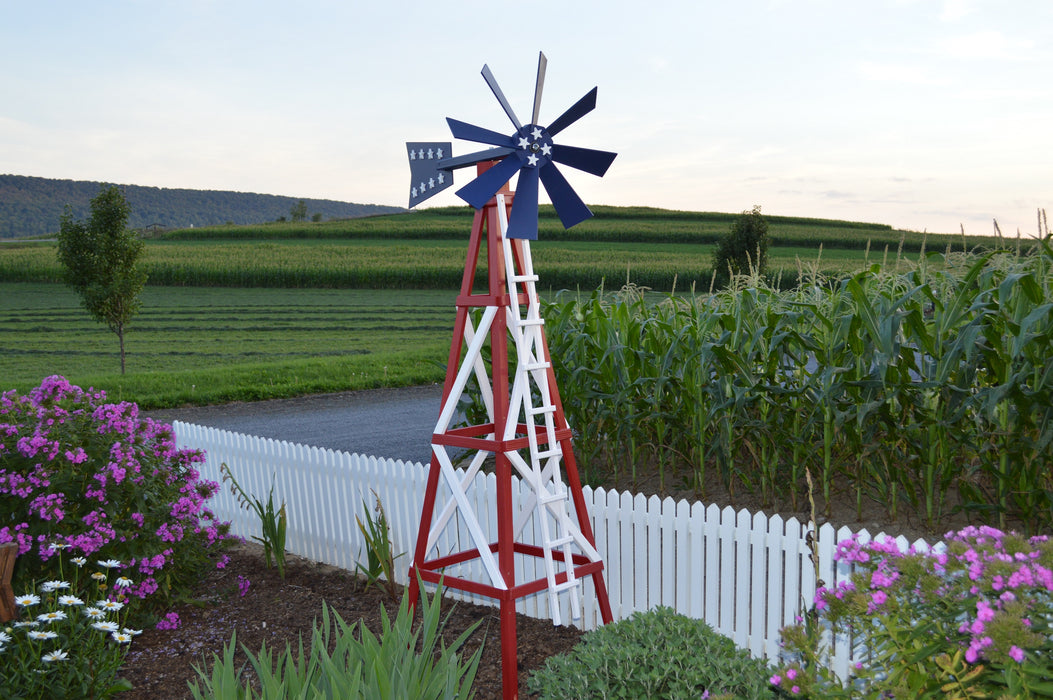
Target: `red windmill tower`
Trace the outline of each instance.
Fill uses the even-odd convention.
[[[453,170],[476,164],[478,176],[456,193],[477,210],[474,215],[439,417],[432,439],[432,456],[415,552],[410,571],[410,600],[416,600],[419,579],[498,600],[500,608],[504,698],[517,698],[516,600],[546,592],[554,624],[561,624],[561,603],[568,602],[572,617],[580,616],[584,580],[590,577],[603,623],[612,620],[601,556],[597,551],[572,448],[572,432],[565,417],[546,343],[530,249],[538,229],[538,183],[543,184],[563,225],[568,228],[593,215],[555,166],[558,162],[602,177],[617,154],[554,144],[552,138],[596,107],[595,87],[546,128],[537,123],[547,60],[540,54],[531,123],[521,125],[487,66],[481,72],[516,129],[510,136],[448,118],[453,136],[493,146],[487,150],[453,158],[450,143],[407,143],[412,175],[410,207],[453,184]],[[485,406],[486,418],[473,425],[454,427],[454,416],[473,381]],[[491,457],[496,481],[496,504],[480,503],[471,485]],[[543,562],[543,577],[522,581],[526,559]],[[466,451],[470,464],[462,475],[455,470],[450,451]],[[487,278],[486,291],[474,289],[480,261],[485,260]],[[451,529],[459,532],[457,551],[441,551]],[[526,497],[516,501],[513,496],[513,474],[526,485]],[[482,511],[496,506],[496,527],[485,528]],[[518,172],[517,192],[512,194],[507,181]]]

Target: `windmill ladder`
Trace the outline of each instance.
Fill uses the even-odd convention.
[[[531,489],[513,530],[518,537],[533,515],[538,519],[553,622],[561,625],[559,594],[569,592],[572,619],[581,617],[581,580],[575,576],[571,545],[577,545],[591,561],[598,561],[601,557],[571,517],[568,505],[569,493],[561,477],[562,447],[556,435],[556,407],[552,402],[549,380],[551,363],[545,357],[545,342],[542,331],[543,323],[536,288],[537,276],[534,272],[528,239],[508,239],[506,210],[499,194],[498,208],[509,297],[511,301],[507,308],[507,324],[515,343],[517,362],[504,434],[506,440],[512,439],[520,426],[519,419],[523,415],[528,440],[529,464],[518,451],[507,453],[510,461]],[[520,264],[517,273],[513,245]],[[557,582],[559,573],[565,574],[565,580]]]

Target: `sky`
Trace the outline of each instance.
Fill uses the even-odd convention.
[[[619,154],[604,178],[561,167],[573,187],[588,204],[637,205],[697,211],[739,212],[759,205],[766,214],[844,219],[940,233],[992,234],[994,219],[1005,235],[1035,235],[1038,208],[1053,208],[1053,8],[1051,0],[636,0],[434,1],[104,0],[0,1],[0,173],[176,188],[228,190],[406,206],[410,187],[405,141],[451,141],[446,116],[510,134],[514,129],[479,73],[488,64],[521,121],[530,119],[539,50],[549,58],[539,122],[545,126],[596,85],[598,107],[555,138],[561,144],[613,151]],[[427,201],[428,207],[460,204],[452,188]],[[455,140],[454,155],[480,150],[480,145]],[[472,174],[461,169],[455,181],[465,184]]]

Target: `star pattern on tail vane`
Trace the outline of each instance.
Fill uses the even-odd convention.
[[[507,235],[511,238],[537,239],[537,228],[539,183],[544,187],[564,227],[569,228],[593,215],[556,166],[556,163],[603,177],[615,157],[616,153],[553,143],[553,138],[596,107],[597,87],[591,90],[546,127],[539,124],[539,113],[547,62],[546,56],[540,53],[531,122],[525,125],[520,122],[488,66],[483,66],[482,75],[515,128],[510,136],[447,117],[454,138],[490,145],[490,149],[456,157],[441,157],[440,152],[451,153],[449,144],[409,143],[409,149],[412,181],[410,203],[412,207],[453,184],[452,170],[487,161],[496,161],[495,165],[457,191],[457,195],[480,210],[512,176],[519,174]],[[449,173],[446,183],[437,179],[444,171]]]

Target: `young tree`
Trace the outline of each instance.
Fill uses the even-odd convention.
[[[62,217],[58,237],[58,258],[64,269],[64,281],[81,296],[84,307],[94,319],[107,324],[108,328],[118,336],[120,348],[121,374],[125,373],[124,330],[140,306],[139,296],[146,281],[146,274],[136,266],[145,246],[138,236],[126,227],[130,208],[117,186],[111,186],[99,193],[91,202],[91,215],[86,222],[74,221],[68,205]]]
[[[767,268],[767,254],[769,242],[767,235],[768,224],[762,215],[760,206],[756,206],[750,211],[745,211],[735,220],[730,231],[720,242],[714,256],[714,269],[717,279],[722,285],[729,282],[731,276],[749,273],[753,270],[762,275]]]

